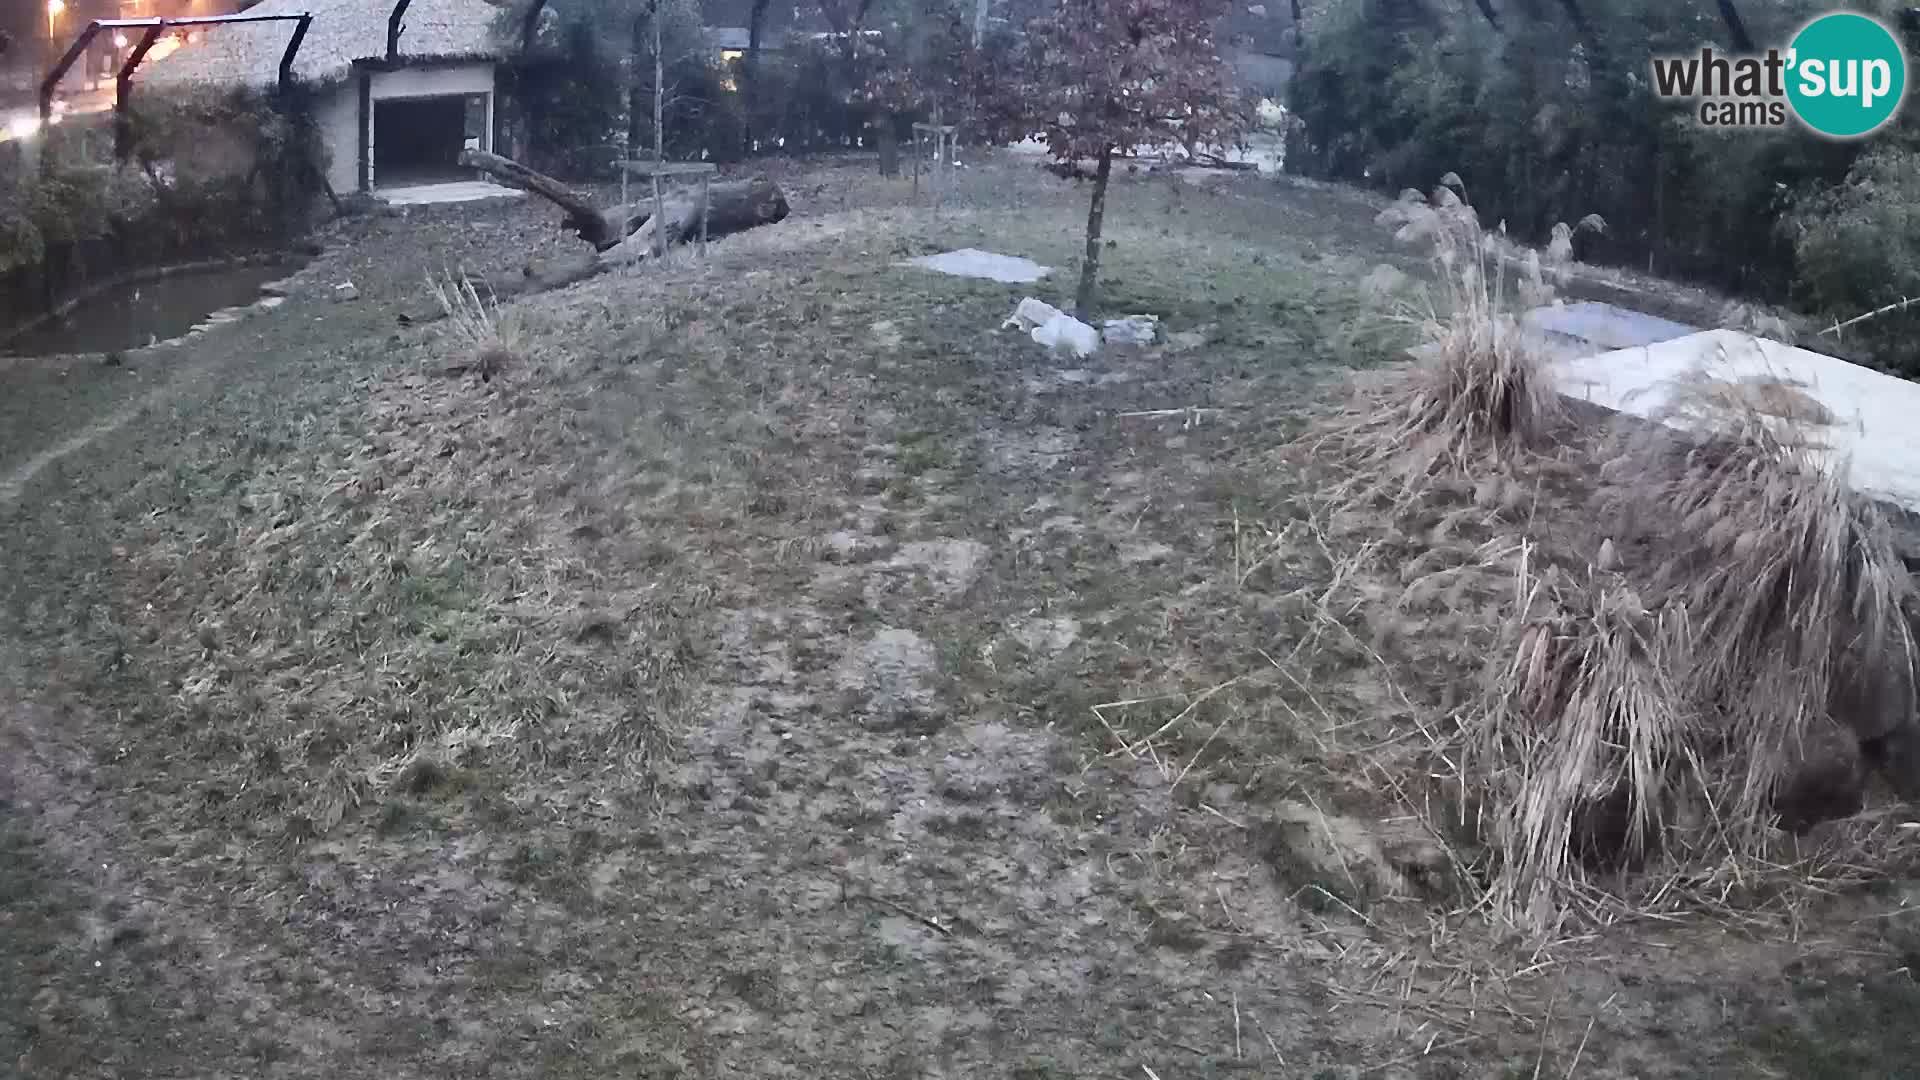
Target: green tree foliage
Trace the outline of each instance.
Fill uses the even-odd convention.
[[[1370,183],[1384,188],[1423,187],[1450,170],[1463,176],[1483,217],[1536,241],[1553,225],[1599,212],[1613,228],[1583,256],[1697,279],[1769,300],[1792,299],[1822,314],[1846,319],[1881,303],[1920,245],[1913,217],[1883,204],[1915,197],[1914,159],[1908,150],[1920,118],[1910,103],[1896,129],[1853,143],[1828,141],[1801,130],[1718,132],[1699,126],[1685,107],[1656,97],[1649,68],[1653,56],[1696,53],[1704,44],[1729,53],[1743,34],[1762,47],[1785,44],[1806,20],[1835,6],[1815,0],[1335,0],[1307,16],[1304,56],[1290,91],[1300,123],[1288,161],[1309,174]],[[1899,3],[1877,0],[1855,6],[1897,24]],[[1920,362],[1917,348],[1884,358],[1895,366]]]

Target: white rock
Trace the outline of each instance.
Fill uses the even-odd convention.
[[[1100,347],[1100,334],[1093,327],[1069,315],[1059,313],[1046,323],[1031,330],[1033,340],[1052,351],[1066,350],[1081,358],[1092,355]]]
[[[1133,345],[1142,346],[1151,345],[1156,338],[1159,319],[1153,315],[1132,315],[1119,319],[1108,320],[1103,324],[1102,339],[1108,345]]]
[[[1031,297],[1027,297],[1020,301],[1012,315],[1002,325],[1002,329],[1015,329],[1027,331],[1046,324],[1064,313],[1050,305]]]
[[[352,301],[359,299],[359,292],[356,285],[350,281],[335,285],[333,291],[334,299],[338,301]]]
[[[1079,357],[1089,356],[1098,350],[1101,336],[1093,327],[1035,298],[1029,297],[1022,300],[1001,328],[1024,330],[1038,343],[1050,350],[1067,350]]]

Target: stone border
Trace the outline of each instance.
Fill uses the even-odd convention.
[[[25,355],[6,352],[10,344],[28,333],[64,316],[108,290],[178,276],[286,262],[300,262],[300,266],[284,277],[263,283],[255,302],[214,310],[184,333],[168,339],[129,347],[125,352],[174,346],[201,336],[215,327],[235,322],[252,311],[268,310],[283,304],[296,279],[307,270],[319,256],[291,251],[199,260],[138,269],[103,279],[31,320],[0,333],[0,367],[11,366],[4,362],[92,355],[88,353]]]

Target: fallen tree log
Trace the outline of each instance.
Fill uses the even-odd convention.
[[[468,149],[462,152],[458,159],[460,165],[482,171],[504,184],[542,197],[568,212],[562,226],[575,230],[581,238],[599,249],[611,246],[624,238],[626,232],[613,233],[611,224],[593,204],[590,198],[557,181],[508,158],[485,151]]]
[[[497,300],[562,288],[619,266],[658,256],[668,247],[699,238],[701,227],[700,189],[679,188],[663,194],[660,228],[653,227],[654,203],[651,199],[599,210],[589,197],[506,157],[471,149],[460,154],[460,164],[482,171],[504,183],[547,199],[567,213],[562,223],[594,247],[593,251],[530,262],[520,269],[471,279],[478,294]],[[708,185],[707,235],[715,238],[784,220],[790,209],[780,188],[769,179],[760,177]],[[434,322],[446,316],[436,303],[423,303],[398,312],[397,320],[403,327]]]
[[[676,189],[663,196],[662,230],[652,228],[653,199],[599,210],[586,196],[511,159],[483,151],[466,150],[458,158],[463,166],[478,169],[507,185],[538,195],[567,212],[562,226],[572,230],[615,265],[658,254],[668,246],[697,238],[700,231],[700,193],[697,187]],[[708,188],[707,233],[713,238],[784,220],[790,210],[782,192],[770,179],[759,178],[711,183]],[[643,230],[651,235],[636,243]]]

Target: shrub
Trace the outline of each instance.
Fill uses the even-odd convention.
[[[1803,306],[1831,320],[1842,320],[1920,295],[1920,154],[1904,146],[1874,146],[1856,161],[1843,183],[1801,199],[1782,226],[1793,247],[1795,299]],[[1871,347],[1888,366],[1906,375],[1920,375],[1920,312],[1893,312],[1860,325],[1851,335]]]
[[[1918,238],[1905,211],[1917,189],[1913,158],[1893,148],[1920,129],[1911,109],[1872,141],[1842,142],[1811,137],[1801,130],[1719,132],[1698,126],[1684,108],[1656,99],[1647,70],[1651,57],[1725,46],[1723,28],[1710,5],[1657,0],[1499,5],[1501,28],[1457,7],[1445,17],[1427,0],[1354,0],[1315,24],[1288,102],[1299,121],[1286,160],[1307,173],[1397,189],[1452,167],[1469,180],[1486,221],[1504,220],[1516,236],[1540,244],[1554,223],[1597,211],[1614,227],[1590,244],[1582,258],[1690,277],[1764,301],[1792,300],[1821,317],[1851,317],[1896,298],[1911,281]],[[1830,6],[1805,0],[1742,5],[1756,40],[1783,43],[1804,20]],[[1869,335],[1890,367],[1915,368],[1911,323],[1900,322]],[[1899,4],[1876,0],[1858,7],[1890,18]]]

